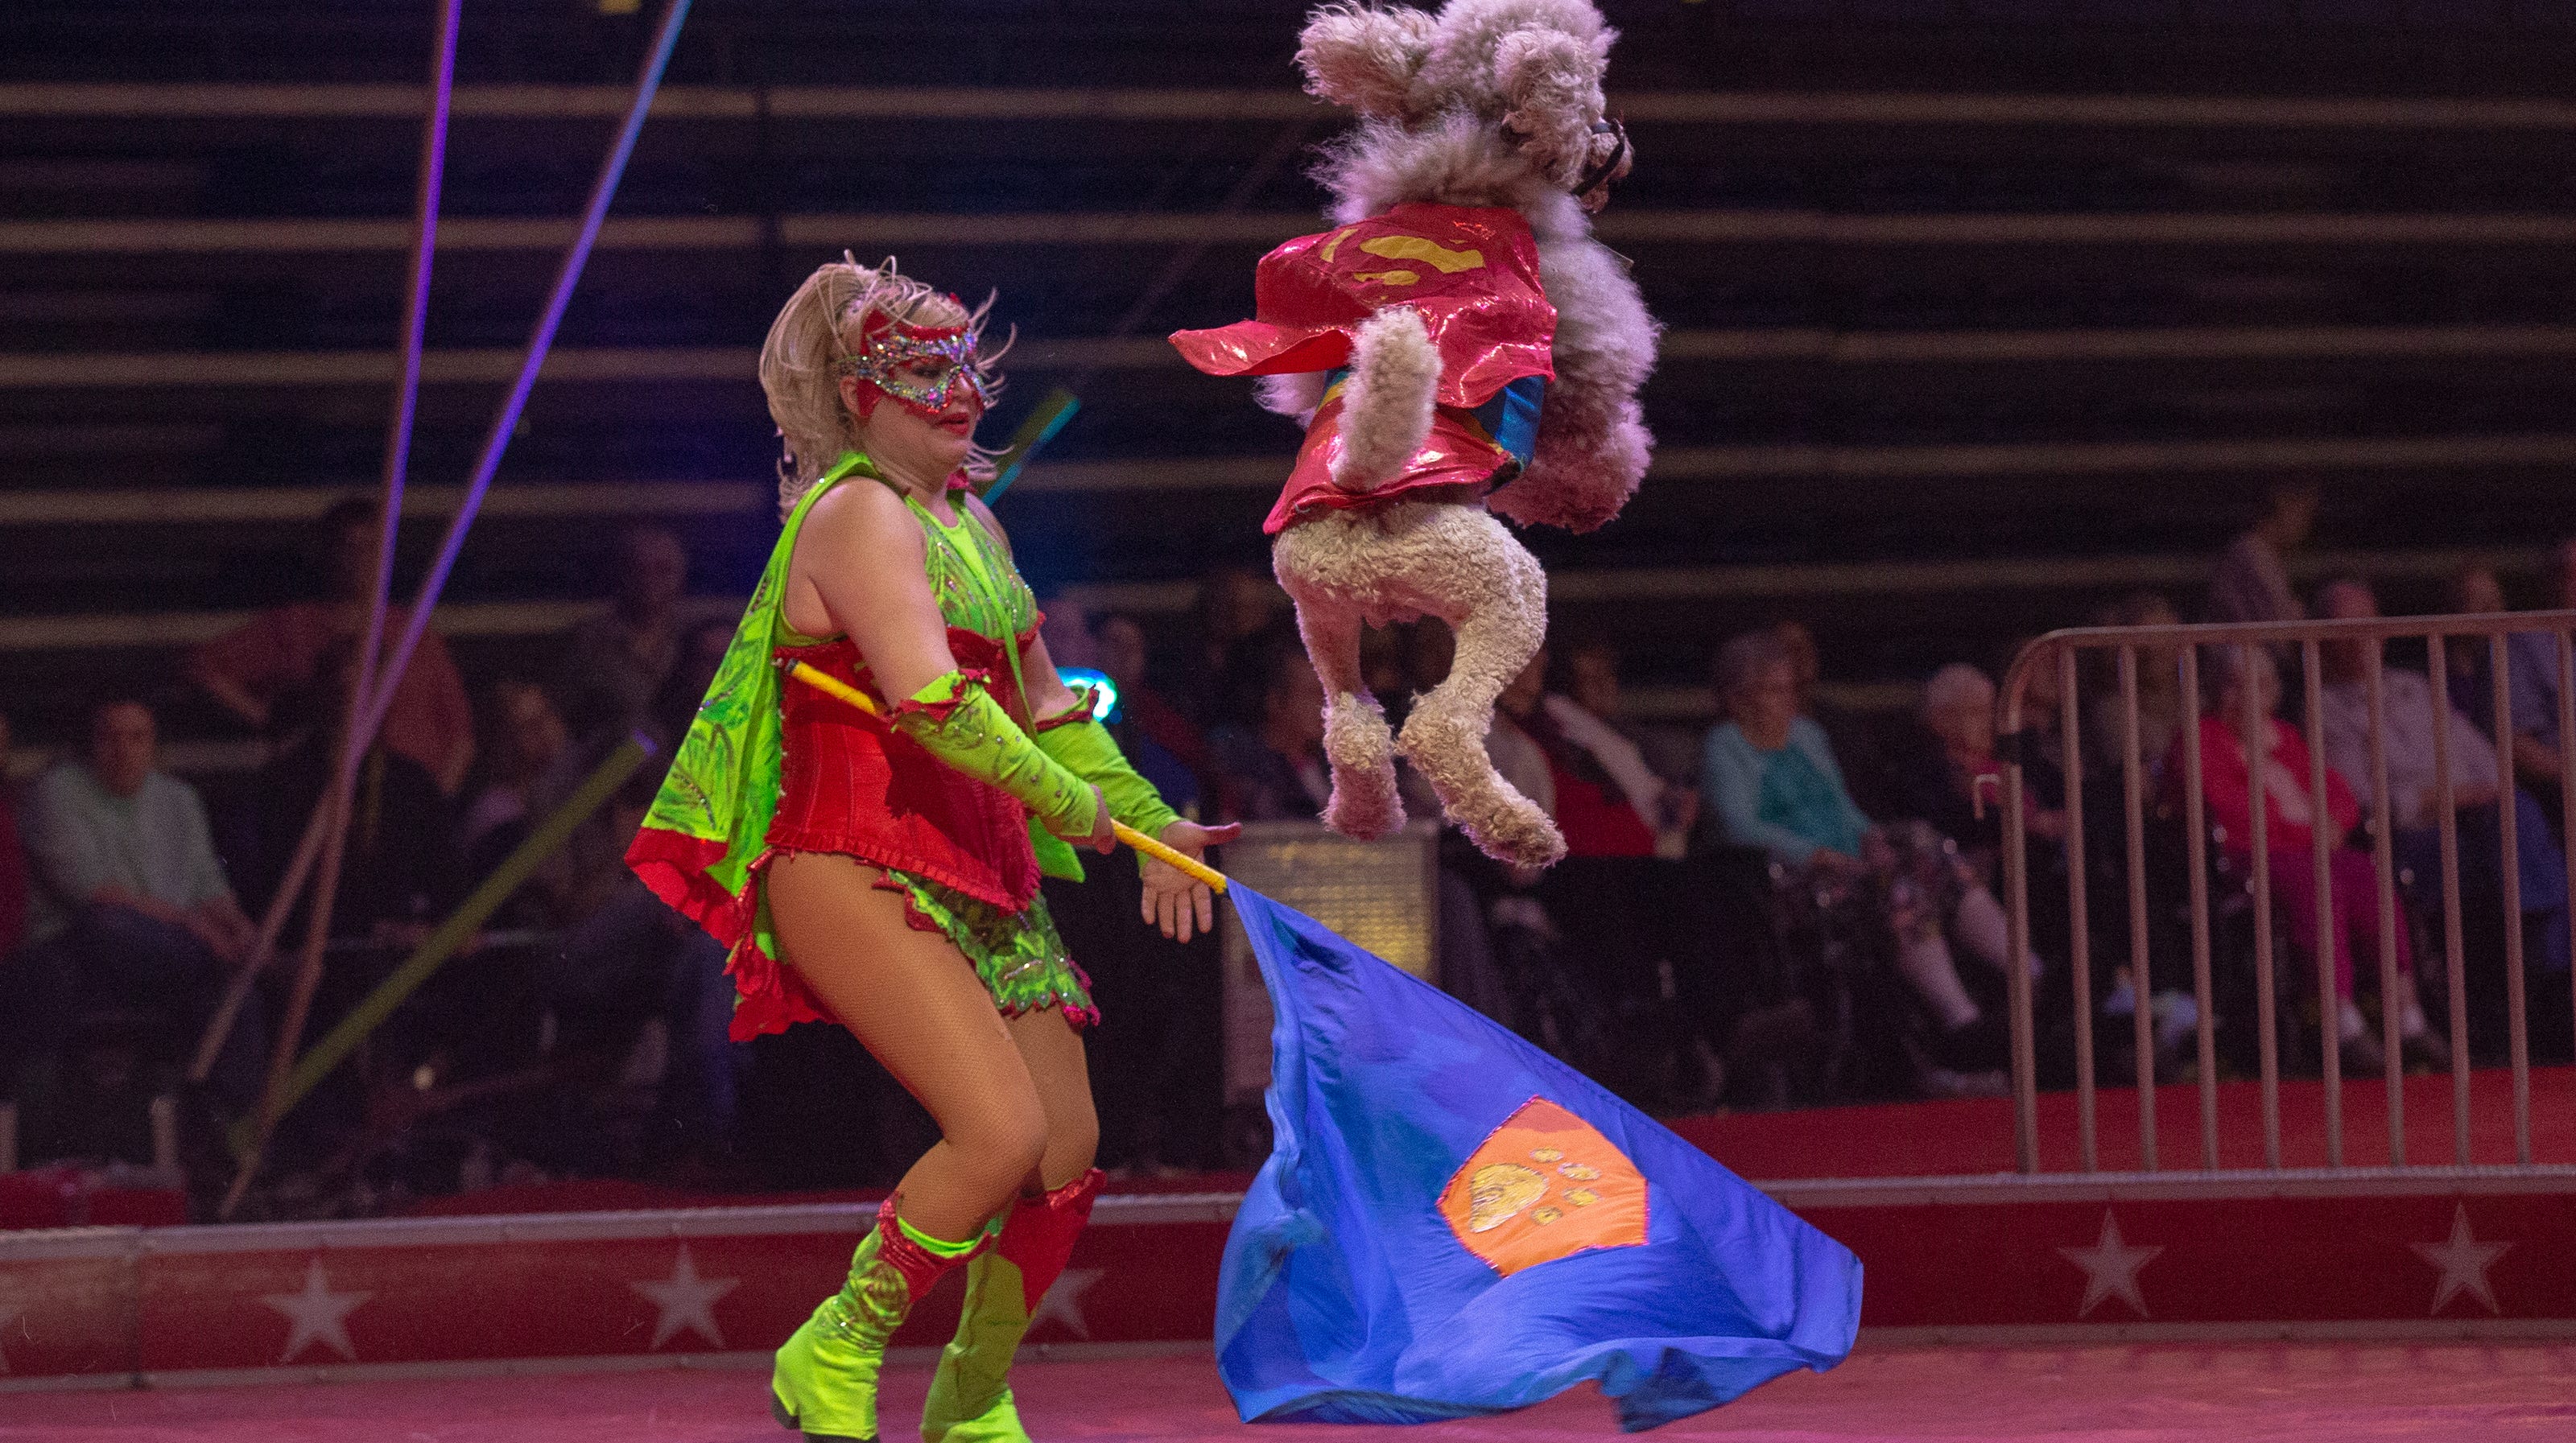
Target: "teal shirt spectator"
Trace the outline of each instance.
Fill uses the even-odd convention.
[[[214,849],[203,803],[193,786],[159,771],[150,772],[137,794],[128,798],[111,793],[85,764],[65,761],[51,768],[31,787],[20,826],[33,880],[29,941],[45,941],[69,929],[76,912],[101,890],[114,888],[184,909],[233,894]]]
[[[1756,747],[1737,723],[1730,721],[1710,730],[1704,745],[1703,783],[1722,839],[1731,844],[1762,847],[1777,861],[1793,866],[1802,865],[1820,848],[1856,857],[1871,823],[1851,799],[1823,729],[1803,715],[1792,722],[1786,746],[1769,752]]]

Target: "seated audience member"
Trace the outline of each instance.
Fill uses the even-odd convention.
[[[1444,903],[1441,942],[1444,987],[1549,1052],[1589,1072],[1600,1072],[1606,1059],[1607,1018],[1597,991],[1568,964],[1563,928],[1549,906],[1547,882],[1562,872],[1511,867],[1485,856],[1452,827],[1442,837]],[[1541,713],[1550,656],[1544,645],[1498,695],[1486,750],[1499,775],[1553,818],[1559,802],[1547,753],[1533,733]],[[1437,818],[1444,814],[1427,778],[1400,762],[1399,775],[1410,817]],[[1430,621],[1423,629],[1439,631],[1444,643],[1421,646],[1416,660],[1441,670],[1424,673],[1428,685],[1438,685],[1452,659],[1447,626]],[[1479,925],[1471,929],[1452,925],[1453,895],[1462,890],[1475,903],[1462,910]]]
[[[1215,1166],[1222,1123],[1218,1017],[1223,993],[1213,959],[1218,943],[1207,935],[1180,944],[1137,928],[1142,882],[1135,866],[1087,866],[1083,882],[1047,881],[1048,902],[1069,951],[1083,961],[1107,1020],[1087,1033],[1086,1056],[1101,1123],[1099,1163],[1114,1175],[1174,1175],[1187,1166]],[[1097,667],[1115,686],[1118,706],[1104,719],[1124,754],[1175,810],[1194,817],[1211,813],[1203,801],[1212,767],[1205,737],[1149,680],[1146,633],[1132,617],[1114,613],[1088,619],[1060,599],[1048,603],[1049,640],[1050,655],[1060,664]]]
[[[2054,647],[2041,649],[2024,675],[2021,715],[2025,732],[2023,756],[2026,789],[2041,811],[2058,810],[2064,803],[2069,764],[2083,765],[2080,746],[2072,759],[2063,729],[2063,681]],[[1933,703],[1928,681],[1926,695],[1920,700],[1924,736],[1945,761],[1942,767],[1921,768],[1912,785],[1919,788],[1927,780],[1948,778],[1949,769],[1974,758],[1977,738],[1962,738],[1956,759],[1951,758],[1952,745],[1932,719]],[[2016,657],[2036,639],[2023,637],[1998,656]],[[1984,745],[1989,751],[1997,746],[1992,731],[1998,725],[1990,708]],[[1966,705],[1963,697],[1947,697],[1945,708]],[[1987,679],[1984,672],[1969,668],[1979,680]]]
[[[2225,551],[2211,580],[2206,619],[2215,622],[2287,622],[2303,619],[2306,613],[2289,579],[2286,559],[2313,534],[2323,494],[2316,480],[2300,477],[2277,480],[2264,489],[2260,511],[2248,529],[2238,535]]]
[[[643,1160],[656,1171],[703,1181],[706,1168],[720,1168],[730,1150],[745,1049],[729,1038],[734,996],[725,946],[656,897],[633,872],[620,868],[599,904],[578,916],[558,950],[537,971],[537,994],[563,1028],[558,1051],[614,1074],[646,1022],[660,1020],[667,1045]],[[648,764],[633,775],[601,813],[607,833],[632,838],[650,807],[668,767]]]
[[[202,645],[189,660],[190,678],[225,708],[253,727],[272,730],[280,699],[301,698],[313,682],[319,662],[329,646],[354,640],[367,618],[379,542],[379,503],[355,498],[332,507],[319,524],[326,597],[263,610],[235,630]],[[473,717],[465,690],[443,641],[434,629],[425,632],[393,695],[380,732],[387,747],[425,767],[449,795],[460,787],[473,756]],[[406,624],[407,608],[393,605],[387,612],[388,649]]]
[[[2299,729],[2278,718],[2282,685],[2268,647],[2213,647],[2208,672],[2218,681],[2215,709],[2199,721],[2206,813],[2227,854],[2241,866],[2252,862],[2252,798],[2258,764],[2263,788],[2271,895],[2287,916],[2294,945],[2314,959],[2322,916],[2329,907],[2334,920],[2335,1026],[2345,1071],[2368,1074],[2384,1067],[2384,1057],[2354,999],[2356,957],[2376,958],[2379,941],[2376,872],[2370,856],[2346,843],[2360,816],[2358,803],[2341,776],[2329,769],[2323,798],[2310,791],[2311,756]],[[2400,977],[2400,1027],[2407,1063],[2447,1066],[2449,1049],[2429,1031],[2417,992],[2409,930],[2401,921],[2393,939]],[[2330,894],[2317,896],[2311,839],[2317,827],[2330,829]],[[2253,740],[2260,764],[2250,759],[2242,730],[2249,687],[2264,724]],[[2182,771],[2178,758],[2167,765],[2169,785]]]
[[[1980,668],[1956,662],[1940,669],[1925,684],[1918,712],[1926,743],[1903,775],[1907,808],[1963,849],[1991,856],[2002,844],[2001,793],[1999,785],[1986,783],[1980,800],[1980,777],[2001,777],[2002,765],[1996,754],[1995,685]],[[2045,803],[2041,789],[2026,775],[2023,812],[2028,837],[2059,841],[2066,835],[2066,812]],[[2037,732],[2049,718],[2038,700],[2055,695],[2053,675],[2040,695],[2026,699],[2024,716]]]
[[[1724,1025],[1732,1020],[1718,977],[1707,891],[1683,864],[1689,829],[1696,819],[1696,793],[1660,777],[1646,758],[1638,733],[1622,722],[1616,651],[1598,641],[1577,644],[1553,672],[1562,682],[1519,722],[1544,753],[1556,819],[1569,851],[1538,888],[1551,920],[1566,935],[1621,937],[1619,947],[1568,952],[1565,961],[1587,975],[1626,1043],[1598,1078],[1631,1098],[1683,1107],[1708,1105],[1722,1084]]]
[[[559,641],[556,680],[573,732],[611,731],[621,734],[644,724],[656,695],[678,664],[683,635],[677,607],[686,590],[688,558],[680,539],[665,526],[641,524],[628,527],[617,537],[614,596],[609,610],[569,627]]]
[[[2516,775],[2554,802],[2560,797],[2563,767],[2560,731],[2560,679],[2557,630],[2513,633],[2508,642],[2510,719],[2498,731],[2499,750],[2509,750]],[[2546,605],[2551,609],[2576,610],[2576,538],[2568,538],[2551,551]]]
[[[1092,628],[1097,664],[1117,687],[1123,724],[1134,738],[1141,738],[1187,771],[1190,784],[1187,789],[1205,798],[1212,798],[1217,769],[1204,732],[1148,681],[1148,653],[1144,629],[1133,617],[1115,612],[1101,617]],[[1148,777],[1167,797],[1171,796],[1170,779],[1149,773]],[[1221,802],[1210,809],[1212,813],[1223,810]]]
[[[526,805],[531,824],[538,825],[564,805],[615,751],[633,737],[652,747],[652,755],[637,775],[661,778],[707,693],[734,638],[735,622],[706,619],[683,629],[676,646],[674,665],[643,711],[630,726],[576,734],[529,786]],[[621,825],[616,806],[603,806],[575,826],[561,847],[539,867],[535,887],[548,914],[568,925],[591,916],[624,890],[631,876],[623,857],[636,832],[633,825]]]
[[[1393,709],[1399,699],[1398,692],[1409,691],[1416,695],[1430,691],[1446,678],[1454,662],[1455,635],[1448,625],[1434,618],[1425,618],[1401,628],[1398,664],[1404,683],[1394,691],[1379,693],[1381,702]]]
[[[329,920],[333,937],[371,939],[392,947],[414,942],[461,900],[464,889],[450,803],[429,771],[379,738],[358,764],[341,869]],[[309,723],[259,774],[257,812],[259,843],[253,874],[244,878],[246,891],[263,905],[273,896],[340,762],[347,731],[347,688],[355,661],[353,646],[328,647],[300,708]],[[300,939],[310,888],[280,935]]]
[[[2066,844],[2071,828],[2061,653],[2044,647],[2024,674],[2024,807],[2031,949],[2037,956],[2071,956],[2074,925]],[[1981,822],[1966,787],[1978,768],[1999,773],[2000,760],[1978,761],[1994,747],[1992,686],[1981,673],[1946,668],[1926,686],[1925,727],[1939,738],[1939,761],[1922,769],[1918,785],[1947,783],[1947,792],[1922,795],[1918,805],[1933,825],[1963,844],[1991,884],[2001,859],[2000,788],[1988,788]],[[2125,836],[2121,750],[2128,728],[2114,669],[2089,678],[2086,664],[2100,657],[2078,654],[2079,724],[2106,754],[2098,758],[2075,757],[2092,804],[2087,816],[2088,862],[2098,879],[2104,860],[2123,856]],[[2089,922],[2096,936],[2118,941],[2092,950],[2099,1020],[2113,1025],[2112,1050],[2126,1050],[2137,997],[2128,955],[2127,887],[2093,892]],[[2185,968],[2156,964],[2161,949],[2150,938],[2150,1002],[2159,1075],[2181,1067],[2181,1044],[2197,1023],[2199,1013]],[[2170,723],[2180,690],[2168,647],[2139,647],[2139,732],[2159,738],[2156,751],[2140,750],[2141,787],[2154,785],[2174,733]],[[2143,592],[2099,614],[2101,625],[2176,624],[2168,604]],[[2164,707],[2148,685],[2151,664],[2162,668]],[[2130,1067],[2103,1053],[2110,1075],[2126,1079]],[[2157,872],[2157,853],[2148,852],[2150,878]],[[2160,839],[2152,830],[2144,838],[2152,850]]]
[[[1867,919],[1893,942],[1898,970],[1936,1021],[1933,1057],[1942,1069],[1997,1068],[2005,1062],[2001,1029],[1962,985],[1946,932],[1952,927],[1980,958],[2000,968],[2008,955],[2004,913],[1992,894],[1968,872],[1953,848],[1920,821],[1875,825],[1852,800],[1823,729],[1799,711],[1795,659],[1774,631],[1740,635],[1719,651],[1715,679],[1731,718],[1707,735],[1702,785],[1721,841],[1765,850],[1800,892],[1812,892]]]
[[[1681,857],[1696,810],[1695,794],[1669,783],[1651,768],[1634,734],[1620,722],[1616,651],[1603,642],[1582,644],[1566,656],[1562,690],[1548,693],[1522,725],[1546,753],[1555,799],[1552,813],[1565,837],[1570,857]]]
[[[569,731],[544,688],[519,679],[496,682],[487,693],[486,740],[478,750],[484,766],[484,783],[466,809],[457,840],[470,875],[482,875],[519,843],[533,822],[528,810],[533,789],[569,746]]]
[[[2164,763],[2183,724],[2179,663],[2182,647],[2169,643],[2147,643],[2137,647],[2138,749],[2142,780],[2149,788],[2161,783]],[[2097,648],[2086,651],[2079,676],[2082,731],[2085,735],[2085,766],[2114,780],[2122,775],[2128,728],[2115,651]],[[2092,619],[2097,626],[2124,628],[2163,627],[2183,624],[2174,604],[2160,594],[2141,591],[2102,608]]]
[[[1252,726],[1224,724],[1210,734],[1210,749],[1232,812],[1227,821],[1316,820],[1331,796],[1330,774],[1322,748],[1324,691],[1303,651],[1290,644],[1273,648],[1267,659],[1258,723]]]
[[[1842,769],[1844,787],[1865,810],[1892,811],[1898,799],[1892,783],[1893,765],[1881,748],[1871,717],[1829,702],[1819,695],[1821,680],[1821,653],[1812,631],[1802,622],[1788,619],[1770,628],[1791,659],[1795,674],[1798,712],[1821,730]],[[1722,713],[1727,701],[1722,692],[1717,701]]]
[[[1052,661],[1060,668],[1099,669],[1099,647],[1096,637],[1096,623],[1078,594],[1059,592],[1039,599],[1041,617],[1039,633]]]
[[[2382,667],[2383,749],[2387,769],[2393,856],[2398,867],[2412,873],[2409,902],[2438,916],[2441,903],[2439,822],[2434,721],[2437,704],[2446,721],[2461,877],[2472,897],[2501,898],[2501,849],[2498,830],[2504,779],[2495,746],[2421,674],[2409,668]],[[2374,797],[2366,671],[2369,642],[2332,640],[2321,647],[2323,728],[2328,763],[2366,809]],[[2517,787],[2513,793],[2521,903],[2525,916],[2551,919],[2543,932],[2549,969],[2564,970],[2567,964],[2565,864],[2538,803]],[[2319,615],[2336,619],[2375,618],[2381,614],[2375,595],[2366,582],[2341,579],[2318,592]]]
[[[2456,644],[2446,647],[2447,677],[2443,679],[2453,706],[2474,721],[2492,742],[2496,740],[2487,649],[2473,639],[2466,645]],[[2498,576],[2491,567],[2473,564],[2462,567],[2447,582],[2445,598],[2446,611],[2459,615],[2497,615],[2511,610]]]
[[[528,814],[538,824],[555,812],[631,734],[652,744],[654,753],[604,806],[576,825],[563,846],[541,869],[534,892],[564,933],[535,969],[535,997],[560,1029],[553,1052],[569,1086],[556,1093],[554,1105],[568,1110],[553,1131],[583,1134],[546,1139],[549,1162],[576,1172],[612,1170],[630,1161],[693,1185],[720,1180],[734,1145],[735,1103],[747,1056],[729,1037],[732,997],[724,947],[652,894],[622,859],[734,637],[734,622],[709,619],[683,628],[676,639],[672,668],[630,727],[574,740],[529,786]],[[634,1056],[662,1058],[640,1159],[627,1157],[627,1136],[611,1116],[626,1066]],[[662,1048],[639,1047],[645,1028],[659,1023]]]
[[[2452,613],[2468,615],[2498,614],[2510,610],[2500,578],[2492,567],[2474,563],[2461,567],[2450,579],[2446,588],[2446,599]]]
[[[110,1011],[149,1017],[162,1026],[169,1059],[185,1059],[227,990],[232,972],[250,961],[255,934],[216,858],[203,805],[195,788],[157,769],[157,727],[150,707],[131,695],[109,693],[90,706],[87,755],[59,763],[38,778],[27,796],[23,838],[30,866],[30,944],[11,969],[24,968],[22,993],[46,1011],[43,1036],[56,1043],[84,1016]],[[252,991],[209,1079],[218,1103],[237,1112],[254,1104],[263,1082],[266,1031],[258,992]]]
[[[1363,682],[1386,710],[1391,724],[1399,728],[1410,707],[1409,648],[1413,645],[1408,629],[1422,625],[1443,625],[1435,620],[1393,624],[1385,627],[1363,626],[1361,634],[1360,665]]]
[[[1263,724],[1271,658],[1283,646],[1296,646],[1296,632],[1286,613],[1284,595],[1265,570],[1226,565],[1210,572],[1202,581],[1197,600],[1193,686],[1180,700],[1195,708],[1194,719],[1212,734],[1220,724],[1256,730]]]

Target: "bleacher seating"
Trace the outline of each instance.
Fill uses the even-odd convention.
[[[2187,596],[2253,483],[2284,469],[2328,474],[2327,542],[2409,604],[2463,547],[2518,551],[2566,524],[2565,467],[2576,458],[2576,297],[2565,277],[2576,9],[2560,0],[2244,0],[1713,0],[1609,7],[1630,36],[1617,72],[1642,161],[1603,225],[1675,332],[1647,401],[1664,459],[1637,506],[1601,535],[1535,541],[1559,579],[1561,625],[1618,637],[1644,683],[1692,683],[1717,636],[1770,615],[1806,615],[1845,680],[1903,679],[2065,621],[2144,576]],[[101,671],[150,673],[219,614],[278,600],[292,584],[296,516],[375,478],[412,170],[429,6],[383,0],[168,7],[123,0],[21,0],[0,31],[0,518],[0,563],[0,701],[29,742],[58,740]],[[1290,124],[1321,140],[1340,122],[1295,100],[1288,54],[1299,4],[977,3],[926,10],[702,0],[624,190],[559,343],[588,369],[542,386],[500,479],[509,492],[670,482],[721,500],[683,507],[704,594],[737,595],[768,545],[771,442],[748,355],[793,279],[845,243],[966,291],[998,286],[1028,348],[997,430],[1072,372],[1046,346],[1102,338],[1194,235],[1215,237],[1136,335],[1243,314],[1255,255],[1311,222],[1321,198],[1290,162],[1248,187],[1235,222],[1211,219]],[[468,11],[448,213],[429,333],[435,379],[425,396],[414,480],[452,485],[478,444],[499,381],[453,356],[518,346],[634,61],[644,22],[564,3]],[[1294,446],[1290,427],[1151,349],[1094,376],[1081,415],[1004,512],[1041,587],[1091,583],[1167,616],[1208,564],[1259,561],[1270,464]],[[571,603],[599,591],[610,526],[500,506],[476,533],[449,597],[458,604]],[[469,668],[528,662],[542,605],[457,638]],[[1002,217],[1105,217],[1082,242],[983,239]],[[77,496],[100,488],[155,492],[155,520],[83,521]],[[1025,95],[1074,86],[1122,97],[1117,113],[1065,114]],[[210,520],[203,498],[284,487],[262,514]],[[889,106],[851,88],[930,86]]]

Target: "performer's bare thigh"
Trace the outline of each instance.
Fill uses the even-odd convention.
[[[1036,1180],[1048,1191],[1074,1180],[1093,1164],[1099,1132],[1081,1033],[1055,1008],[1007,1019],[1007,1027],[1035,1085],[1046,1119],[1047,1142]]]
[[[792,966],[830,1010],[929,1111],[944,1135],[902,1182],[904,1218],[937,1238],[964,1239],[1009,1201],[1038,1167],[1048,1142],[1050,1119],[1023,1053],[967,959],[944,936],[910,926],[901,895],[878,887],[879,869],[840,854],[796,853],[775,858],[766,871],[767,896],[786,964]],[[1071,1041],[1079,1076],[1079,1040]]]

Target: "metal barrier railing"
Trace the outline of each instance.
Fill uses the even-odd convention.
[[[2390,1167],[2406,1166],[2397,930],[2400,920],[2390,803],[2384,654],[2388,641],[2422,640],[2429,674],[2456,1163],[2471,1166],[2470,1077],[2458,823],[2449,716],[2447,639],[2485,638],[2497,731],[2499,860],[2516,1166],[2532,1164],[2529,1028],[2514,778],[2510,635],[2547,635],[2555,641],[2560,798],[2565,815],[2576,819],[2576,610],[2483,615],[2060,630],[2026,644],[2005,674],[1997,698],[2010,959],[2007,969],[2018,1165],[2024,1174],[2040,1171],[2025,764],[2024,692],[2038,667],[2054,666],[2064,747],[2070,972],[2080,1169],[2099,1169],[2079,653],[2111,652],[2116,666],[2130,968],[2141,1167],[2158,1171],[2154,1021],[2151,1017],[2144,769],[2139,674],[2142,650],[2174,652],[2196,1032],[2201,1168],[2220,1167],[2209,847],[2201,740],[2201,653],[2212,648],[2251,668],[2254,650],[2296,647],[2303,679],[2308,797],[2321,813],[2327,792],[2321,676],[2323,645],[2361,642],[2370,768],[2368,824],[2376,882],[2378,959]],[[2257,686],[2245,686],[2238,726],[2251,771],[2250,891],[2264,1167],[2283,1167],[2268,801],[2256,742],[2271,720]],[[2331,855],[2343,842],[2320,817],[2312,832],[2316,916],[2314,956],[2327,1166],[2344,1168]],[[2576,895],[2576,845],[2566,849],[2571,897]]]

